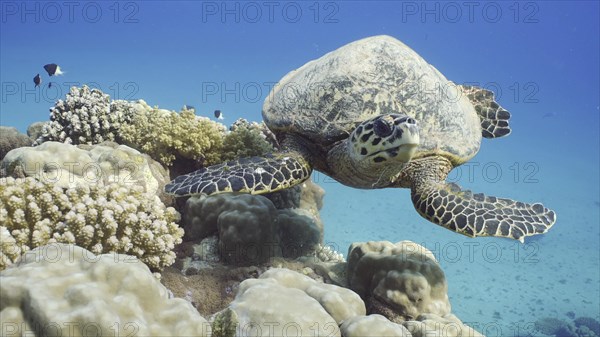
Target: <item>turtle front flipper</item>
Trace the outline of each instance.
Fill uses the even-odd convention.
[[[263,194],[291,187],[304,181],[310,177],[312,169],[307,159],[298,152],[268,154],[263,157],[249,157],[203,168],[194,172],[178,177],[165,186],[165,193],[181,196],[200,194],[210,195],[228,192],[241,192],[253,194]]]
[[[482,130],[482,136],[486,138],[496,138],[505,136],[510,134],[511,130],[509,126],[510,113],[504,109],[495,101],[493,92],[479,87],[464,85],[460,85],[462,92],[466,94],[480,118]]]
[[[524,237],[544,233],[548,231],[556,221],[556,213],[539,203],[531,204],[480,194],[475,194],[467,190],[462,190],[457,184],[444,182],[448,173],[453,167],[449,160],[439,156],[433,156],[410,161],[402,175],[402,179],[410,183],[413,204],[418,213],[426,219],[434,223],[456,232],[470,237],[485,236],[506,237],[524,242]]]

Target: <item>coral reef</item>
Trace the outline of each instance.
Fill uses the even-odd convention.
[[[103,186],[113,183],[118,183],[124,186],[141,186],[144,192],[155,194],[166,200],[163,190],[164,185],[170,180],[167,170],[148,156],[124,145],[119,145],[113,142],[106,142],[96,145],[82,145],[76,146],[64,143],[49,141],[38,146],[15,149],[8,154],[0,164],[5,171],[6,175],[18,178],[33,177],[41,181],[51,182],[60,188],[71,188],[84,185],[98,185]]]
[[[123,335],[148,336],[210,336],[210,325],[186,300],[177,298],[169,298],[169,292],[153,275],[146,266],[134,257],[128,255],[112,254],[95,255],[91,252],[73,245],[52,244],[36,248],[24,255],[20,262],[1,272],[0,293],[2,304],[0,308],[0,323],[3,333],[13,336],[119,336]]]
[[[33,178],[16,179],[9,177],[0,180],[0,233],[9,232],[16,242],[12,248],[3,244],[0,269],[13,262],[17,251],[24,253],[36,247],[55,242],[76,244],[97,254],[111,252],[124,253],[138,257],[154,271],[159,271],[164,267],[173,263],[175,259],[174,246],[180,243],[183,233],[176,223],[179,219],[179,215],[172,207],[166,208],[155,195],[143,192],[140,186],[125,187],[119,184],[81,186],[74,188],[63,189],[53,184],[37,180]]]
[[[572,324],[561,319],[553,317],[546,317],[539,319],[535,322],[535,326],[536,330],[548,336],[565,337],[596,337],[600,336],[600,324],[595,318],[582,316],[574,319]]]
[[[29,125],[27,129],[27,133],[28,137],[32,140],[32,143],[40,137],[42,136],[44,126],[47,122],[43,122],[39,121],[41,122],[35,122]]]
[[[449,314],[451,309],[447,293],[447,284],[444,274],[432,253],[424,247],[409,241],[404,241],[393,244],[387,241],[377,242],[355,243],[350,246],[348,256],[347,275],[349,287],[360,295],[366,301],[368,312],[380,314],[397,323],[414,319],[422,314],[435,314],[442,316]]]
[[[179,113],[155,108],[142,111],[134,115],[129,122],[121,127],[121,137],[124,143],[145,153],[167,166],[171,166],[176,159],[184,159],[199,163],[202,166],[211,165],[220,162],[223,145],[223,136],[225,132],[225,127],[218,123],[213,122],[209,118],[196,116],[193,110],[183,110]]]
[[[338,325],[343,321],[355,316],[361,316],[365,314],[364,304],[358,295],[347,289],[331,285],[319,283],[299,273],[284,269],[274,268],[264,273],[257,279],[249,279],[242,282],[234,301],[230,304],[229,308],[215,315],[213,325],[213,333],[214,337],[225,336],[246,336],[250,334],[261,336],[286,336],[292,333],[297,336],[341,336]]]
[[[273,145],[268,140],[269,135],[265,133],[268,129],[263,123],[259,124],[255,122],[251,123],[243,119],[239,119],[230,126],[230,132],[226,134],[223,140],[223,147],[221,161],[228,161],[243,157],[258,156],[274,151]]]
[[[185,241],[199,241],[208,236],[218,233],[220,255],[226,263],[237,265],[248,265],[264,263],[273,257],[282,256],[289,258],[295,258],[313,251],[317,244],[321,243],[323,234],[322,224],[308,211],[301,209],[293,209],[277,210],[270,200],[262,196],[245,194],[239,195],[223,194],[209,197],[201,196],[195,196],[188,199],[184,210],[182,223],[186,233]]]
[[[363,337],[367,336],[388,337],[411,337],[410,333],[404,326],[391,322],[381,315],[373,314],[375,315],[363,316],[355,316],[344,321],[340,328],[343,337]]]
[[[43,125],[42,134],[36,141],[37,145],[47,141],[55,141],[73,144],[96,144],[106,141],[119,141],[120,128],[130,121],[132,117],[151,108],[144,101],[130,102],[122,100],[112,101],[108,95],[97,89],[91,89],[85,85],[80,88],[72,86],[64,101],[60,99],[50,111],[50,122]]]
[[[21,133],[14,127],[10,127],[0,126],[0,161],[10,151],[14,149],[27,146],[31,146],[33,142],[28,136]]]
[[[484,337],[484,336],[472,328],[464,324],[453,314],[449,314],[442,316],[431,314],[424,314],[417,317],[415,321],[406,321],[402,323],[410,332],[413,337],[431,337],[435,336],[446,337]]]

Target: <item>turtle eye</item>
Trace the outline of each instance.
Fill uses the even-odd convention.
[[[393,129],[392,128],[387,122],[381,119],[377,119],[374,123],[374,130],[376,135],[380,137],[386,137],[392,134]]]

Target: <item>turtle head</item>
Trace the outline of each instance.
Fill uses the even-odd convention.
[[[419,132],[417,124],[414,119],[402,114],[385,114],[366,121],[360,124],[352,133],[350,137],[350,144],[351,156],[358,161],[367,161],[373,164],[384,164],[394,162],[406,163],[412,158],[419,144]]]

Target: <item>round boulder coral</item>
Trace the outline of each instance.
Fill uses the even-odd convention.
[[[185,299],[169,298],[169,292],[154,276],[147,267],[133,256],[116,254],[96,255],[80,247],[62,244],[52,244],[37,248],[25,254],[19,262],[0,273],[0,297],[2,301],[0,308],[0,324],[3,336],[169,336],[210,336],[210,325]]]
[[[446,279],[442,270],[431,252],[418,244],[408,241],[404,241],[393,244],[387,241],[379,242],[355,243],[351,245],[348,255],[347,277],[349,286],[365,299],[369,313],[381,314],[392,321],[399,323],[406,320],[414,319],[422,314],[431,313],[443,316],[449,314],[451,307],[448,299]]]
[[[0,126],[0,161],[10,151],[17,148],[26,147],[31,146],[33,142],[28,136],[19,132],[16,128],[10,127]]]
[[[96,145],[82,145],[76,146],[64,143],[50,141],[35,147],[20,148],[9,152],[0,165],[5,170],[7,175],[17,178],[33,177],[41,181],[50,182],[59,187],[66,188],[87,185],[99,185],[103,186],[113,183],[118,183],[124,186],[139,186],[146,192],[156,194],[165,200],[170,199],[163,195],[163,187],[169,180],[168,172],[160,164],[144,154],[124,145],[119,145],[113,142],[106,142]]]

